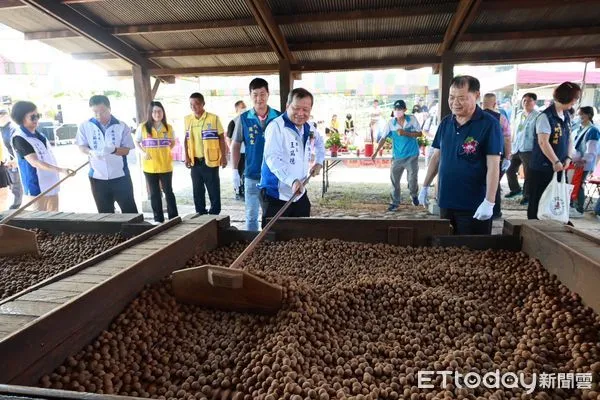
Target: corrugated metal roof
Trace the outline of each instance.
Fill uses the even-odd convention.
[[[458,4],[456,0],[268,0],[275,16],[296,16],[300,14],[354,12],[351,18],[335,21],[319,21],[296,24],[289,23],[279,26],[290,45],[341,41],[345,42],[420,37],[431,37],[436,40],[443,36],[452,18],[450,10]],[[245,0],[213,1],[181,0],[105,0],[71,6],[89,18],[107,27],[118,26],[222,20],[253,19]],[[512,9],[497,7],[486,9],[485,3],[468,31],[471,37],[484,32],[518,31],[593,26],[600,26],[600,9],[590,2],[585,5],[566,4],[562,6]],[[233,28],[143,33],[118,37],[140,51],[165,50],[210,47],[239,47],[269,44],[258,25]],[[300,63],[310,62],[376,60],[395,58],[430,56],[436,53],[439,45],[430,43],[417,45],[339,50],[310,50],[293,52]],[[600,45],[600,34],[567,37],[480,42],[458,42],[457,53],[462,54],[520,51],[551,49],[590,48]],[[235,66],[278,63],[274,52],[263,53],[167,58],[156,59],[157,63],[166,67]],[[0,15],[0,22],[23,32],[65,30],[65,26],[31,7],[6,8]],[[43,42],[68,53],[106,52],[103,48],[90,40],[79,38],[47,39]],[[431,8],[433,14],[410,16],[386,16],[382,18],[356,19],[367,14],[360,11],[403,8],[420,7],[419,15]],[[109,68],[124,68],[120,60],[97,60],[96,64]]]
[[[154,0],[150,3],[146,0],[106,0],[99,2],[94,2],[74,5],[72,6],[87,15],[94,15],[98,21],[108,25],[120,25],[201,21],[244,18],[253,16],[243,0],[213,1],[183,0]]]
[[[564,38],[547,38],[525,39],[501,41],[489,41],[479,42],[459,43],[456,48],[456,52],[462,54],[469,54],[483,52],[508,52],[513,51],[522,52],[547,49],[554,50],[600,46],[600,35],[587,35]]]
[[[412,57],[433,56],[436,52],[439,45],[428,45],[399,46],[391,47],[383,47],[375,48],[335,50],[302,51],[294,52],[299,62],[303,62],[346,61],[379,60]]]
[[[59,50],[69,54],[74,53],[101,52],[106,52],[106,49],[99,45],[85,38],[81,37],[71,37],[73,38],[54,39],[43,42]]]
[[[155,60],[161,65],[166,68],[208,67],[223,66],[240,66],[249,65],[278,64],[278,59],[274,53],[255,53],[251,54],[239,54],[212,56],[191,56],[172,58],[163,58]]]
[[[352,10],[390,8],[430,5],[447,4],[457,4],[457,0],[347,0],[343,1],[337,0],[267,0],[274,14],[291,14],[321,12],[336,12]]]
[[[0,16],[0,23],[22,32],[28,32],[44,30],[56,30],[65,29],[64,25],[61,23],[41,12],[29,7],[20,7],[16,8],[12,8],[2,9]]]
[[[266,53],[238,54],[227,55],[223,55],[215,56],[223,66],[228,66],[256,65],[269,64],[278,64],[278,58],[274,53],[268,52]]]
[[[487,32],[517,30],[531,30],[549,28],[567,28],[576,26],[583,27],[588,24],[597,25],[600,21],[600,6],[590,7],[586,7],[582,5],[575,6],[567,4],[563,6],[507,10],[482,10],[478,16],[468,29],[468,32]]]
[[[203,30],[205,31],[194,30],[182,32],[172,32],[150,33],[120,36],[120,38],[142,50],[176,49],[210,47],[234,47],[260,45],[268,45],[258,27],[237,27],[219,30]]]
[[[93,63],[101,68],[108,71],[123,70],[131,70],[131,65],[127,62],[121,59],[110,59],[106,60],[98,60]]]
[[[453,14],[440,14],[431,16],[414,16],[402,18],[389,18],[373,20],[361,20],[339,21],[286,25],[281,26],[282,31],[289,43],[299,43],[309,41],[359,40],[379,39],[408,36],[433,35],[443,34]]]

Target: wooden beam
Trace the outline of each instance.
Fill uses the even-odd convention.
[[[293,88],[293,78],[291,72],[291,68],[289,60],[280,60],[279,65],[280,96],[280,110],[282,111],[286,109],[287,102],[287,98],[289,94]]]
[[[373,60],[343,61],[307,63],[296,65],[292,65],[292,69],[296,71],[307,72],[332,71],[368,69],[400,68],[406,66],[426,66],[440,62],[440,57],[434,56],[428,56],[424,57],[413,57]]]
[[[63,4],[79,4],[92,3],[97,2],[104,1],[106,0],[61,0],[60,2]]]
[[[267,40],[271,45],[273,49],[280,59],[284,59],[291,63],[295,63],[295,58],[288,47],[286,40],[277,23],[274,18],[270,8],[264,0],[245,0],[257,23]]]
[[[596,58],[594,61],[595,63],[595,67],[596,69],[600,68],[600,58]]]
[[[156,94],[159,88],[161,81],[160,79],[156,78],[155,79],[155,80],[151,90],[151,99],[154,100],[156,96]]]
[[[456,55],[457,63],[468,63],[484,65],[489,64],[527,62],[558,61],[567,60],[585,60],[592,61],[600,56],[600,46],[595,46],[597,47],[547,50],[521,51],[517,52],[481,52],[470,54]]]
[[[471,23],[474,19],[478,11],[481,0],[460,0],[458,7],[449,24],[446,30],[443,41],[438,50],[437,54],[441,56],[446,51],[452,50],[460,38],[461,35]]]
[[[443,38],[440,34],[439,36],[427,36],[405,37],[385,39],[354,41],[313,42],[295,43],[290,43],[289,47],[291,51],[331,50],[345,49],[375,48],[429,44],[440,44]]]
[[[159,80],[166,84],[175,84],[176,82],[176,77],[174,76],[162,76],[158,77]]]
[[[453,52],[449,51],[445,51],[442,56],[440,65],[439,82],[439,92],[440,106],[438,112],[440,113],[439,120],[440,120],[451,112],[448,101],[450,85],[454,75],[455,56]]]
[[[137,123],[139,124],[146,120],[148,116],[147,114],[148,106],[154,97],[150,85],[150,76],[145,68],[133,65],[132,69],[134,85],[134,89],[136,104],[136,113]],[[156,82],[159,82],[157,78]]]
[[[525,31],[498,31],[482,33],[466,33],[462,35],[460,41],[465,42],[474,42],[497,41],[528,39],[558,37],[567,37],[589,35],[595,35],[600,34],[600,26],[591,26],[587,27],[578,27],[555,29],[549,29]]]
[[[89,39],[132,64],[147,68],[153,65],[133,48],[108,33],[98,25],[87,19],[72,8],[68,6],[50,1],[38,0],[23,0],[23,2],[62,23],[72,30]]]
[[[264,64],[262,65],[228,66],[201,67],[181,68],[153,68],[148,71],[151,76],[158,76],[173,75],[177,76],[188,75],[194,76],[201,75],[243,75],[261,73],[265,73],[269,74],[279,72],[279,64]],[[119,77],[123,75],[115,75]]]
[[[26,7],[28,6],[19,0],[4,0],[0,2],[0,9],[19,8]]]
[[[334,12],[329,12],[302,14],[275,16],[276,22],[281,25],[285,25],[320,22],[345,21],[390,18],[398,18],[414,16],[423,16],[445,14],[453,13],[456,9],[456,4],[447,3],[436,5],[418,5],[407,7],[384,8],[378,9],[368,9]]]
[[[173,57],[196,56],[210,56],[215,55],[256,53],[267,52],[271,52],[272,50],[270,46],[245,46],[241,47],[227,47],[205,48],[175,49],[170,49],[140,52],[144,57],[151,58],[164,58]],[[110,53],[100,52],[102,53],[74,53],[73,58],[80,60],[97,60],[114,58],[118,58]]]

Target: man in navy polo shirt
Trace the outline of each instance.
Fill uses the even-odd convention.
[[[455,77],[452,81],[449,94],[449,104],[452,114],[444,118],[441,122],[432,145],[434,151],[419,198],[421,204],[427,204],[428,188],[439,171],[438,203],[440,208],[440,217],[450,220],[455,234],[491,234],[493,209],[499,176],[499,162],[503,147],[503,138],[500,125],[494,117],[484,112],[476,105],[480,94],[480,83],[475,77],[465,75]]]

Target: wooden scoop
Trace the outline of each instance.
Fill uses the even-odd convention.
[[[229,268],[212,265],[206,265],[175,271],[172,275],[172,286],[175,297],[180,302],[233,311],[247,311],[263,313],[275,313],[281,308],[282,300],[282,288],[278,285],[266,281],[248,272],[241,267],[242,263],[260,242],[270,229],[284,213],[299,195],[295,194],[284,205],[232,264]],[[303,185],[307,184],[311,176],[303,180]]]

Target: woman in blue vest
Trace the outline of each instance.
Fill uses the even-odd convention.
[[[59,181],[59,174],[75,174],[71,169],[58,167],[53,153],[47,138],[37,130],[38,123],[40,116],[34,103],[27,101],[19,101],[12,107],[11,118],[19,127],[13,136],[12,141],[13,148],[17,154],[19,168],[24,194],[30,198],[35,197]],[[33,211],[58,211],[58,196],[59,188],[57,187],[41,198],[31,207]],[[25,202],[31,200],[26,198]]]
[[[579,115],[581,123],[579,127],[574,134],[574,146],[573,161],[577,168],[583,169],[583,174],[581,180],[582,184],[578,187],[577,199],[575,206],[576,211],[571,213],[573,217],[583,217],[585,197],[584,183],[589,173],[593,171],[595,167],[598,151],[598,142],[600,139],[600,130],[593,124],[594,110],[592,107],[586,106],[579,109]]]
[[[537,117],[533,146],[529,168],[529,179],[530,195],[527,214],[528,219],[537,219],[539,202],[544,191],[553,178],[554,171],[558,173],[560,179],[562,176],[562,171],[567,169],[572,161],[571,153],[572,149],[571,122],[568,110],[576,103],[580,96],[581,89],[577,84],[570,82],[564,82],[554,90],[553,97],[554,101]]]

